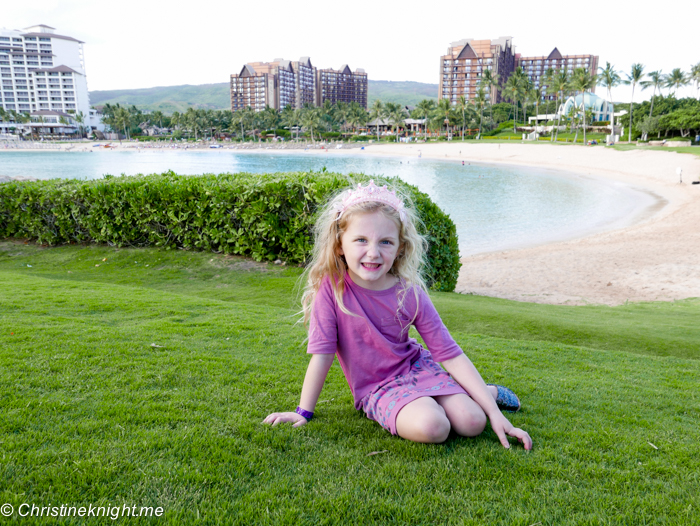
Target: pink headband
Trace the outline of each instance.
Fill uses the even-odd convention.
[[[379,187],[375,185],[372,179],[365,188],[359,183],[356,190],[347,190],[341,202],[336,203],[332,209],[331,213],[337,213],[336,221],[340,219],[347,208],[357,204],[368,202],[380,202],[389,206],[396,210],[399,214],[401,221],[406,222],[407,216],[403,202],[397,197],[395,191],[389,191],[386,185]]]

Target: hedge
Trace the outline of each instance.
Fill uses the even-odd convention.
[[[194,176],[184,176],[168,172],[161,174],[113,177],[88,181],[55,179],[34,182],[18,181],[0,184],[0,238],[20,237],[49,245],[72,243],[103,243],[114,246],[158,246],[166,248],[197,249],[247,256],[259,261],[280,259],[295,264],[303,264],[309,255],[312,244],[311,230],[317,208],[332,194],[351,183],[367,181],[370,177],[356,174],[348,176],[326,172],[294,172],[267,174],[251,174],[247,173]],[[451,219],[422,192],[394,177],[386,181],[401,189],[411,197],[424,224],[422,231],[429,241],[427,281],[433,290],[454,291],[460,266],[456,228]]]

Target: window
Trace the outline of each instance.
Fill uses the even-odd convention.
[[[52,40],[49,38],[43,37],[39,37],[39,41],[42,42],[49,42]]]

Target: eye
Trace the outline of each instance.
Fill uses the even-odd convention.
[[[381,243],[385,245],[393,245],[394,243],[390,240],[382,240]]]

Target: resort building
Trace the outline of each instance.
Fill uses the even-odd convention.
[[[454,106],[463,94],[468,101],[474,99],[484,74],[487,70],[491,72],[491,76],[498,79],[498,85],[486,86],[486,98],[496,103],[503,101],[500,90],[517,67],[521,67],[534,86],[544,91],[544,77],[549,69],[556,71],[565,70],[570,73],[577,68],[586,68],[593,77],[597,72],[599,57],[590,54],[570,55],[562,55],[556,47],[548,56],[523,56],[516,54],[511,37],[501,37],[495,40],[481,40],[465,39],[451,43],[446,55],[441,56],[440,66],[439,99],[447,98]],[[555,96],[545,94],[542,99],[551,99]]]
[[[231,110],[235,112],[250,106],[254,111],[262,111],[268,106],[279,111],[288,106],[294,109],[302,108],[306,105],[318,106],[329,100],[334,103],[339,101],[348,102],[356,101],[366,109],[367,105],[367,75],[361,68],[353,72],[346,66],[337,71],[330,69],[319,70],[313,66],[309,57],[301,57],[297,62],[278,58],[271,62],[252,62],[245,65],[238,74],[232,74],[230,83],[231,99]]]
[[[441,57],[440,65],[439,100],[445,98],[456,104],[462,94],[467,100],[471,100],[475,97],[484,72],[488,70],[494,78],[497,77],[501,84],[505,83],[515,68],[515,55],[511,37],[506,36],[495,40],[481,40],[465,39],[451,43],[446,54]],[[486,87],[486,98],[496,103],[501,102],[501,95],[497,85]]]
[[[56,34],[54,28],[44,25],[38,25],[19,30],[0,29],[0,71],[1,79],[0,106],[7,112],[12,111],[46,119],[56,117],[56,123],[63,117],[63,121],[82,121],[82,125],[87,128],[95,128],[101,127],[97,114],[90,107],[84,59],[83,42],[72,37]],[[4,119],[0,126],[5,131],[17,124]]]
[[[562,55],[556,46],[548,56],[532,56],[522,57],[516,54],[516,59],[517,67],[521,67],[534,86],[544,92],[547,86],[544,80],[548,70],[552,69],[556,74],[565,69],[570,76],[576,68],[585,68],[594,78],[597,74],[599,57],[590,54],[578,55]],[[543,93],[543,100],[553,100],[557,97],[553,94]],[[595,85],[590,91],[595,93]]]
[[[367,109],[367,75],[363,69],[359,68],[352,72],[347,65],[342,65],[339,70],[327,69],[318,70],[318,92],[317,105],[321,105],[327,100],[334,104],[338,102],[342,102],[347,103],[356,102],[363,108]]]

